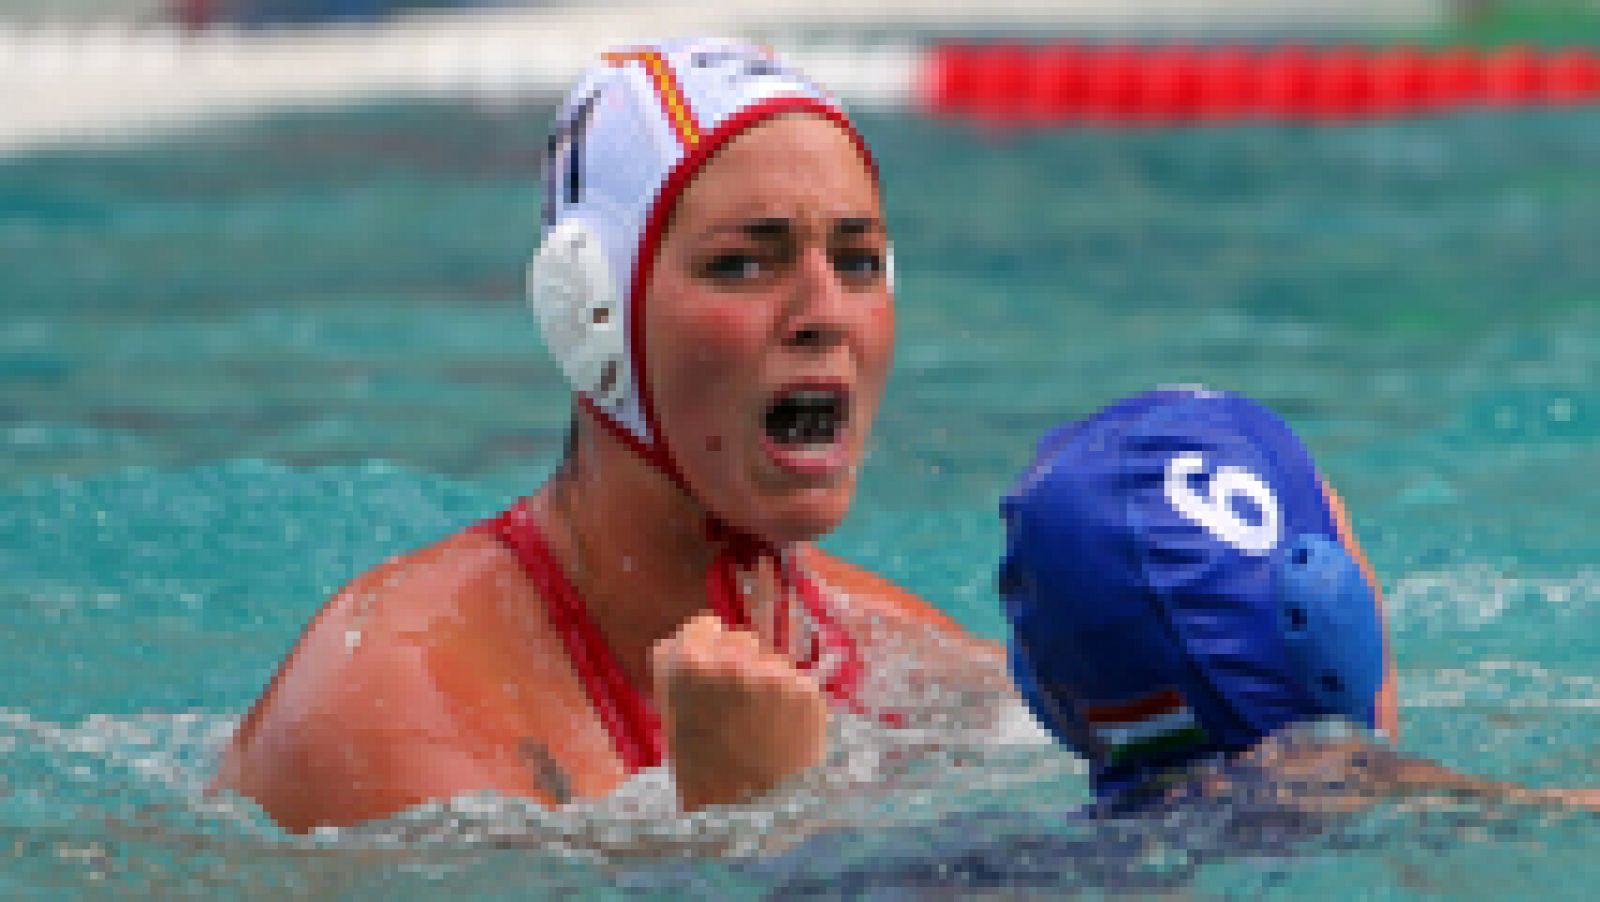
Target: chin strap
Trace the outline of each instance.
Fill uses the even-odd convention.
[[[763,559],[770,561],[778,583],[777,598],[773,607],[772,640],[777,649],[792,656],[795,666],[812,674],[826,694],[856,714],[867,714],[856,694],[864,670],[854,640],[835,620],[825,605],[820,588],[799,569],[792,557],[769,542],[730,527],[714,515],[707,520],[707,537],[723,545],[713,560],[707,576],[708,605],[730,628],[753,629],[749,604],[753,589],[751,582]],[[791,630],[799,628],[798,642],[792,641]]]

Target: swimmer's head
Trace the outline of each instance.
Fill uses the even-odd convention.
[[[1040,443],[1036,460],[1002,504],[1009,540],[999,579],[1011,628],[1012,666],[1019,688],[1042,723],[1089,761],[1096,792],[1109,796],[1160,773],[1210,757],[1242,752],[1287,724],[1334,715],[1374,728],[1384,667],[1382,622],[1375,594],[1344,544],[1328,497],[1309,454],[1285,424],[1261,406],[1239,397],[1192,388],[1138,395],[1051,433]]]
[[[688,40],[610,51],[580,79],[558,117],[547,161],[542,242],[529,271],[529,293],[547,344],[590,417],[736,530],[784,542],[828,530],[844,513],[888,365],[892,328],[888,254],[872,158],[836,102],[803,75],[763,49],[728,41]]]

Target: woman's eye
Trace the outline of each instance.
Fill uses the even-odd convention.
[[[728,253],[712,256],[703,267],[704,274],[714,280],[725,282],[739,282],[758,278],[765,273],[764,261],[758,255],[742,253]]]
[[[870,249],[843,250],[834,255],[834,266],[841,275],[855,279],[864,280],[876,278],[884,272],[884,255],[881,251]]]

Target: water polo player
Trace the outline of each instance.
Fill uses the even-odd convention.
[[[256,799],[281,824],[293,830],[381,817],[426,800],[485,790],[554,804],[608,793],[637,770],[668,762],[685,808],[736,800],[761,792],[821,759],[830,704],[892,721],[872,693],[874,661],[911,632],[928,632],[957,650],[922,662],[967,686],[1004,686],[1000,650],[970,638],[924,602],[807,545],[845,515],[891,359],[892,267],[872,156],[837,104],[802,75],[764,51],[729,42],[685,41],[610,52],[581,78],[560,113],[549,149],[542,242],[528,272],[529,293],[547,345],[575,391],[574,429],[565,461],[544,487],[494,519],[361,575],[323,607],[239,728],[223,760],[217,784]]]
[[[1093,788],[1103,807],[1120,811],[1168,798],[1179,788],[1264,785],[1345,806],[1382,796],[1436,791],[1497,799],[1592,806],[1599,800],[1594,790],[1531,790],[1461,775],[1361,739],[1263,743],[1297,724],[1338,719],[1396,737],[1394,678],[1377,584],[1338,498],[1322,481],[1309,454],[1287,426],[1263,407],[1237,396],[1187,388],[1138,395],[1055,431],[1040,441],[1037,458],[1002,504],[1008,539],[999,582],[1011,631],[1011,664],[1017,684],[1040,723],[1089,762]]]
[[[1088,762],[1096,802],[1075,811],[1045,803],[955,811],[932,822],[821,834],[783,855],[745,865],[750,878],[781,898],[961,896],[981,891],[1161,895],[1188,892],[1199,867],[1229,857],[1291,855],[1305,845],[1318,853],[1373,841],[1373,822],[1358,821],[1358,835],[1343,830],[1346,815],[1382,798],[1441,799],[1460,817],[1464,800],[1600,809],[1600,790],[1533,789],[1460,775],[1432,762],[1403,756],[1367,732],[1396,733],[1393,679],[1377,585],[1337,496],[1323,484],[1308,453],[1282,421],[1246,398],[1196,389],[1173,389],[1133,397],[1050,433],[1002,505],[1008,538],[1000,573],[1015,681],[1038,721]]]

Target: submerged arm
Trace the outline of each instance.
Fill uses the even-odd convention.
[[[1242,759],[1281,798],[1292,803],[1327,811],[1353,810],[1384,801],[1448,802],[1465,801],[1563,807],[1600,811],[1600,789],[1540,789],[1461,773],[1437,762],[1410,756],[1358,738],[1303,741],[1292,736],[1270,739]]]

